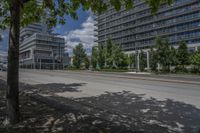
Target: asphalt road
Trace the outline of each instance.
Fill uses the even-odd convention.
[[[128,132],[154,133],[200,133],[200,91],[199,76],[193,76],[179,77],[171,75],[166,76],[148,75],[142,75],[119,73],[106,73],[79,71],[81,72],[69,71],[58,71],[36,70],[20,70],[20,81],[27,84],[21,84],[20,89],[28,94],[52,107],[59,109],[65,112],[69,112],[69,110],[74,108],[80,112],[87,114],[79,116],[84,119],[87,117],[95,117],[95,119],[92,123],[100,124],[105,123],[104,120],[113,124],[108,124],[109,129],[115,129],[118,133],[120,128],[124,130],[120,132]],[[0,72],[0,78],[6,79],[6,72]],[[115,127],[120,126],[119,130]],[[100,121],[96,119],[100,119]]]
[[[145,94],[143,98],[148,98],[152,97],[160,100],[171,99],[175,101],[178,101],[193,105],[200,108],[200,84],[183,83],[170,82],[154,81],[148,80],[148,78],[144,80],[134,79],[135,76],[124,76],[112,74],[93,73],[89,72],[56,71],[32,70],[20,70],[20,81],[24,83],[36,85],[35,84],[61,83],[66,84],[80,83],[83,84],[76,88],[80,91],[72,92],[55,92],[55,94],[64,97],[69,97],[76,98],[85,97],[98,96],[107,92],[116,92],[129,91],[136,94]],[[5,78],[6,76],[5,72],[1,72],[0,75]],[[173,80],[177,81],[174,78]],[[196,77],[192,77],[193,79]],[[160,79],[162,78],[157,78]]]

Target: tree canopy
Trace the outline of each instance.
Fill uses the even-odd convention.
[[[85,49],[84,49],[82,44],[81,43],[77,45],[73,50],[74,57],[73,58],[73,64],[76,68],[80,68],[82,63],[84,63],[86,56],[87,56],[85,52]]]
[[[184,42],[180,42],[179,45],[177,53],[178,64],[182,66],[183,67],[185,66],[183,65],[188,65],[189,63],[189,54],[187,44]]]
[[[98,68],[97,67],[98,61],[98,51],[97,47],[93,47],[92,49],[91,60],[91,64],[94,69]]]
[[[64,24],[68,21],[64,19],[66,15],[68,15],[75,19],[78,19],[77,12],[77,10],[81,8],[84,10],[89,10],[89,9],[93,12],[99,14],[107,10],[107,9],[110,5],[114,6],[116,10],[120,10],[123,4],[124,6],[125,4],[126,9],[128,9],[132,8],[134,4],[132,0],[108,0],[108,2],[102,2],[105,0],[18,0],[19,3],[20,1],[21,9],[21,19],[20,17],[21,26],[24,26],[31,23],[40,21],[44,16],[47,18],[47,23],[51,26],[56,26],[56,24]],[[0,3],[0,29],[4,28],[9,27],[11,19],[11,15],[9,11],[10,11],[12,0],[1,0]],[[170,4],[174,1],[172,0],[143,0],[148,4],[149,4],[152,10],[152,13],[156,13],[159,7],[162,3],[166,3]]]
[[[191,63],[197,67],[199,73],[200,71],[200,48],[197,52],[190,57]]]

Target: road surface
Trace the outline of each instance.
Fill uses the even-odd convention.
[[[100,118],[112,123],[123,126],[126,130],[130,130],[131,132],[138,131],[146,133],[200,133],[200,90],[199,77],[193,76],[182,77],[147,75],[139,75],[104,73],[80,71],[81,72],[69,71],[58,71],[36,70],[20,70],[20,81],[29,85],[22,85],[20,88],[36,98],[49,105],[67,112],[70,112],[67,110],[74,108],[80,112],[84,112],[91,115],[81,115],[81,117],[91,116]],[[6,72],[0,72],[0,78],[6,79]],[[95,123],[101,124],[103,121],[97,121],[96,119]]]
[[[171,99],[175,101],[178,101],[193,105],[200,108],[200,84],[191,84],[183,83],[169,82],[153,81],[133,79],[128,77],[122,77],[119,75],[107,74],[103,73],[103,74],[87,72],[83,72],[61,71],[55,71],[35,70],[20,70],[20,81],[24,83],[36,85],[34,84],[62,83],[66,84],[79,83],[83,84],[78,88],[79,92],[66,92],[56,93],[56,95],[67,97],[71,97],[75,98],[97,96],[105,93],[106,92],[117,92],[128,91],[132,92],[136,94],[145,94],[144,97],[147,98],[153,97],[159,100]],[[7,73],[1,71],[0,75],[5,78]]]

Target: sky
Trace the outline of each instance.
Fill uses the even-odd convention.
[[[57,33],[61,35],[65,38],[66,44],[65,44],[66,46],[65,51],[72,55],[72,51],[74,47],[80,43],[82,43],[83,44],[86,51],[89,55],[91,53],[91,49],[94,44],[95,37],[94,36],[94,23],[95,23],[94,19],[94,15],[89,11],[82,11],[82,9],[79,9],[77,12],[78,16],[78,20],[73,20],[71,17],[67,16],[66,17],[66,24],[64,25],[57,25],[54,29],[53,27],[53,32]],[[2,36],[3,40],[4,41],[0,42],[0,52],[5,51],[7,51],[8,47],[8,30],[7,30],[5,31],[4,31]]]

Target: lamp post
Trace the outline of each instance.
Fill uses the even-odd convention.
[[[140,68],[139,61],[139,51],[137,49],[137,43],[134,44],[135,56],[135,60],[136,64],[135,62],[136,72],[135,70],[136,73],[139,72],[139,66]],[[130,30],[130,32],[134,34],[134,32]]]
[[[139,56],[139,50],[138,52],[137,47],[135,43],[135,58],[136,64],[135,62],[136,68],[136,73],[140,71],[140,64],[139,59],[140,61]]]

